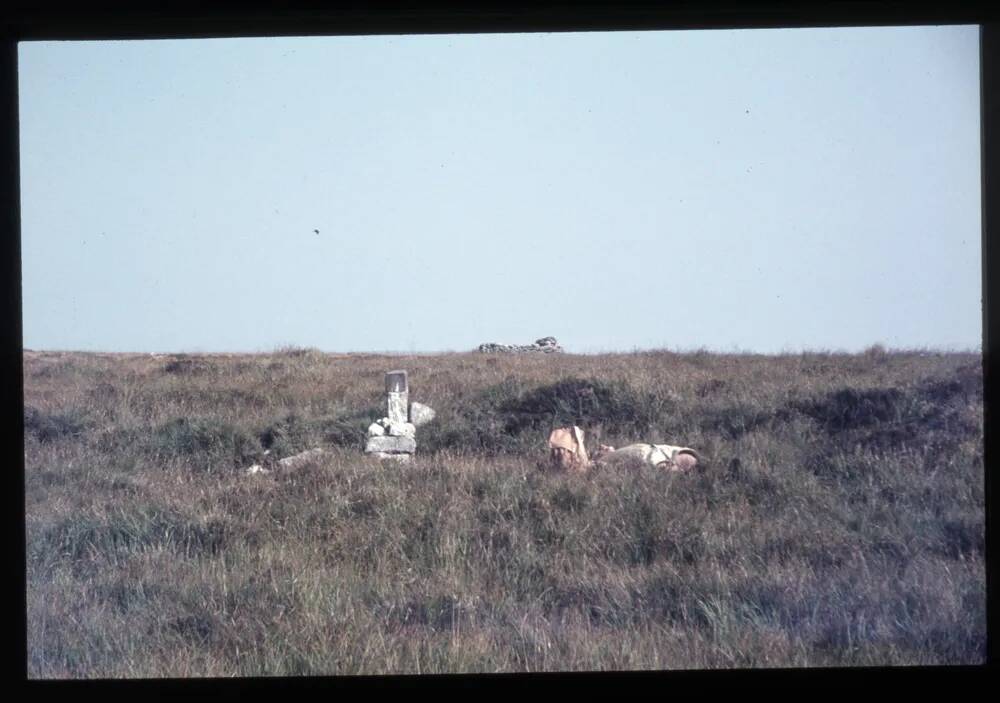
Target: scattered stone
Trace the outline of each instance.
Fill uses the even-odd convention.
[[[298,469],[317,460],[326,452],[321,448],[315,448],[280,460],[276,463],[283,469]]]
[[[322,448],[315,448],[280,460],[275,460],[270,454],[270,450],[265,451],[261,456],[260,463],[253,464],[244,472],[248,475],[263,474],[271,474],[275,469],[292,470],[297,469],[315,461],[326,453]]]
[[[556,338],[550,336],[538,339],[533,344],[527,345],[516,345],[492,343],[485,343],[480,345],[477,350],[481,353],[528,353],[533,352],[552,353],[563,352],[563,350],[559,345]]]
[[[427,405],[417,402],[411,402],[409,412],[409,420],[415,427],[419,427],[432,421],[436,415],[434,409]]]
[[[384,436],[386,430],[381,423],[375,422],[368,427],[367,434],[369,437],[380,436]]]

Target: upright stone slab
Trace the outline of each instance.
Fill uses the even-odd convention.
[[[389,371],[385,377],[389,421],[393,424],[402,424],[408,422],[408,410],[409,406],[407,372],[403,370]]]

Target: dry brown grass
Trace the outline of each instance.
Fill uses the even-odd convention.
[[[656,352],[599,356],[450,354],[434,356],[331,355],[288,348],[272,354],[173,356],[25,353],[28,668],[30,677],[170,677],[978,663],[986,656],[981,362],[979,355],[908,352],[763,356]],[[578,412],[593,442],[662,441],[696,446],[708,458],[706,470],[685,476],[621,468],[572,477],[539,471],[547,433],[536,429]],[[362,431],[380,410],[382,374],[393,367],[409,370],[412,398],[437,408],[438,419],[419,433],[420,456],[411,466],[381,465],[360,453]],[[240,472],[264,447],[283,453],[322,444],[328,458],[302,471],[247,477]],[[583,383],[605,400],[590,407],[563,393]]]

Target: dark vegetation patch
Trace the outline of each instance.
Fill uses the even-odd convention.
[[[151,432],[150,428],[122,427],[114,427],[97,434],[95,445],[98,451],[105,454],[115,454],[138,450],[145,451],[150,443]]]
[[[761,431],[776,432],[799,416],[811,419],[827,434],[843,446],[855,446],[876,451],[889,451],[907,447],[934,450],[948,449],[958,441],[980,435],[980,426],[974,413],[982,400],[982,371],[977,365],[966,365],[958,368],[952,377],[944,379],[929,379],[911,386],[866,388],[846,387],[801,400],[792,400],[777,408],[770,409],[746,402],[701,409],[699,424],[703,431],[730,440],[738,439],[748,433]],[[712,395],[703,388],[696,392],[701,397]]]
[[[948,557],[966,559],[985,554],[985,528],[983,523],[972,515],[963,514],[945,520],[940,528],[940,539],[937,546],[939,552]]]
[[[844,388],[828,394],[816,399],[795,404],[796,409],[820,423],[829,433],[837,433],[850,430],[869,428],[879,424],[899,421],[902,415],[904,401],[909,400],[908,396],[896,388],[881,388],[862,390],[851,388]]]
[[[441,410],[437,421],[420,430],[420,449],[431,452],[447,449],[464,450],[492,455],[537,449],[552,428],[575,425],[587,428],[599,427],[609,436],[640,436],[662,428],[674,409],[674,402],[634,388],[624,382],[577,378],[568,378],[555,383],[527,389],[511,379],[487,388],[453,408]]]
[[[87,394],[88,398],[99,404],[107,404],[116,402],[122,397],[123,393],[119,387],[109,382],[100,382],[88,390]]]
[[[26,406],[24,412],[24,430],[26,435],[34,437],[40,442],[45,443],[81,435],[91,424],[85,412],[73,409],[64,411],[47,412],[31,406]]]
[[[122,579],[113,582],[100,585],[96,590],[99,598],[115,607],[119,612],[126,613],[130,611],[141,611],[146,608],[153,607],[168,594],[167,590],[156,584]]]
[[[211,373],[217,370],[215,366],[207,360],[182,356],[175,356],[164,365],[163,370],[166,374],[181,375],[203,375]]]
[[[717,395],[723,392],[729,388],[729,384],[725,381],[721,379],[712,379],[698,385],[695,392],[698,398],[704,398]]]
[[[982,394],[981,378],[975,368],[962,367],[951,379],[925,381],[912,387],[863,389],[845,388],[810,400],[789,404],[792,408],[815,420],[829,435],[857,446],[878,451],[892,450],[907,446],[935,450],[947,449],[963,439],[977,436],[981,430],[970,409],[970,401],[981,400]]]
[[[587,507],[590,502],[590,497],[589,492],[581,489],[575,489],[569,486],[559,486],[552,495],[551,501],[553,505],[562,510],[573,513],[579,512]]]
[[[267,408],[272,399],[267,395],[256,391],[230,388],[213,391],[209,396],[215,401],[222,404],[259,409]]]
[[[569,378],[556,383],[538,387],[500,404],[497,409],[505,418],[505,430],[516,434],[526,431],[535,431],[574,424],[586,427],[600,425],[611,434],[641,434],[651,429],[660,417],[661,401],[652,393],[635,389],[622,382],[608,382],[595,379]]]
[[[278,458],[282,458],[317,447],[332,446],[363,448],[366,426],[362,417],[323,416],[317,417],[308,417],[295,413],[291,413],[274,421],[258,433],[257,437],[262,447]]]
[[[437,632],[449,632],[461,618],[467,618],[475,615],[475,610],[463,604],[453,594],[421,594],[420,596],[408,599],[402,602],[392,601],[371,595],[366,598],[367,606],[373,612],[387,621],[393,629],[416,626],[424,627]]]
[[[155,428],[149,440],[151,449],[156,455],[182,456],[219,463],[237,468],[242,467],[261,453],[260,444],[256,437],[241,427],[237,427],[217,419],[208,417],[181,417],[169,421]]]
[[[773,411],[765,410],[747,403],[741,403],[720,408],[706,410],[701,421],[701,427],[705,432],[720,435],[728,440],[737,439],[748,433],[762,429],[773,429],[777,426],[786,422],[792,417],[792,413],[783,408]]]
[[[947,402],[955,399],[970,400],[983,400],[983,370],[980,364],[964,364],[956,369],[952,377],[947,379],[928,379],[919,385],[919,392],[928,400],[938,402]]]
[[[202,647],[217,644],[220,637],[221,624],[215,616],[207,612],[200,612],[182,615],[171,619],[166,624],[166,629],[194,645]]]
[[[31,374],[32,378],[45,379],[60,377],[75,373],[79,371],[79,366],[70,360],[44,362],[34,366]]]

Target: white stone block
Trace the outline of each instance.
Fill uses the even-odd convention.
[[[390,423],[388,430],[388,434],[392,436],[403,437],[415,437],[416,427],[411,423],[405,422],[403,423]]]
[[[378,437],[369,437],[366,443],[366,453],[373,453],[384,452],[391,453],[413,453],[416,449],[416,442],[414,438],[402,436],[382,436]]]

